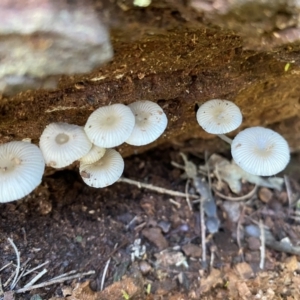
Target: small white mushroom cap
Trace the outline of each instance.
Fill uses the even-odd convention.
[[[133,114],[129,107],[122,104],[113,104],[113,105],[101,107],[96,110],[90,115],[84,128],[87,135],[92,142],[96,145],[100,147],[106,148],[110,148],[118,146],[127,140],[131,134],[135,123],[135,119]]]
[[[35,189],[41,182],[45,167],[44,159],[42,153],[38,147],[28,142],[15,141],[0,145],[0,203],[5,203],[19,199],[27,195]]]
[[[261,127],[252,127],[244,130],[237,134],[237,136],[232,140],[231,150],[232,156],[237,165],[239,165],[242,169],[251,174],[262,176],[269,176],[274,175],[283,170],[290,160],[290,153],[287,141],[279,134],[273,130]]]
[[[105,155],[106,149],[104,148],[99,147],[95,145],[93,145],[91,149],[86,155],[79,159],[80,161],[80,162],[84,163],[91,164],[97,161]]]
[[[232,131],[238,128],[242,122],[242,115],[239,107],[232,102],[227,100],[214,99],[206,102],[200,106],[197,112],[196,117],[199,124],[206,132],[213,134],[224,134]]]
[[[96,162],[92,164],[80,163],[80,174],[84,182],[88,185],[92,187],[99,188],[103,188],[113,184],[120,178],[123,172],[124,168],[124,161],[122,157],[116,150],[112,149],[107,149],[104,155],[101,159]]]
[[[56,168],[62,168],[71,164],[75,161],[79,159],[88,153],[92,146],[92,144],[85,133],[83,127],[71,124],[65,123],[50,123],[45,129],[42,134],[40,138],[40,147],[45,159],[47,165]]]
[[[135,125],[132,132],[130,136],[125,142],[131,145],[140,146],[148,144],[155,140],[163,133],[167,126],[168,121],[166,116],[164,112],[161,107],[157,104],[153,102],[146,100],[141,100],[143,101],[138,101],[131,104],[129,106],[133,113],[135,117]]]

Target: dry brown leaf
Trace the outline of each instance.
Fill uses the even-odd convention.
[[[236,285],[236,286],[238,290],[239,296],[240,296],[239,299],[249,299],[249,298],[252,294],[250,290],[245,282],[240,282],[240,283]]]
[[[288,257],[285,261],[285,266],[287,270],[293,272],[297,270],[298,268],[299,270],[299,264],[296,256],[291,256],[293,257]]]
[[[208,291],[212,288],[216,286],[218,284],[222,284],[223,282],[221,271],[217,269],[212,269],[209,275],[205,278],[201,278],[200,283],[200,289],[201,293],[204,293]]]
[[[85,281],[85,282],[77,284],[72,292],[72,295],[65,298],[68,300],[94,300],[98,299],[97,294],[97,292],[92,291],[90,287],[90,281]]]
[[[252,277],[253,275],[253,271],[251,267],[248,263],[244,262],[235,265],[235,269],[239,275],[242,279],[248,279]]]
[[[117,300],[124,299],[124,294],[126,294],[126,297],[130,297],[127,299],[133,299],[131,298],[135,297],[140,300],[139,296],[143,295],[144,291],[143,281],[141,277],[139,276],[134,277],[136,276],[129,277],[131,278],[125,276],[122,280],[114,283],[109,286],[102,291],[97,293],[97,298],[94,299],[97,300]],[[86,299],[79,299],[82,300],[88,300]]]

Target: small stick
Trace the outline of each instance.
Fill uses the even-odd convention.
[[[139,218],[136,216],[134,216],[132,220],[125,226],[126,230],[130,229],[128,228]]]
[[[15,275],[16,274],[16,270],[15,269],[7,280],[3,285],[3,287],[9,286],[8,285],[11,281]]]
[[[210,269],[212,269],[214,264],[215,255],[216,247],[213,245],[210,249],[211,254],[210,261]]]
[[[179,209],[181,208],[181,204],[171,198],[168,200],[173,204]]]
[[[1,268],[0,269],[1,272],[3,270],[12,264],[14,262],[11,261],[5,265]]]
[[[261,243],[260,250],[260,263],[259,268],[263,270],[264,269],[265,259],[265,231],[263,223],[261,219],[260,219],[259,223],[260,233],[260,239]]]
[[[288,198],[289,210],[289,215],[291,210],[293,200],[292,191],[289,179],[287,175],[284,175],[284,179],[287,193]]]
[[[142,183],[138,181],[133,180],[126,178],[122,177],[117,181],[127,183],[132,185],[136,185],[139,188],[143,188],[158,192],[158,193],[172,195],[170,196],[186,197],[186,194],[184,193],[179,192],[163,188],[155,186],[151,184]],[[189,194],[189,197],[195,199],[199,198],[198,197],[194,195]]]
[[[202,266],[205,270],[207,265],[206,260],[206,237],[205,233],[206,229],[204,217],[204,211],[203,204],[205,200],[206,199],[202,198],[200,200],[200,214],[201,230],[201,234],[202,252]]]
[[[62,282],[77,278],[78,278],[89,275],[95,274],[95,271],[92,270],[92,271],[81,273],[67,277],[59,278],[54,280],[54,279],[51,280],[46,282],[35,285],[28,287],[19,289],[14,292],[16,293],[21,293],[35,289],[40,288],[58,283],[62,283]]]
[[[189,196],[188,191],[190,180],[191,179],[187,179],[185,188],[186,200],[187,203],[190,210],[191,211],[192,211],[192,207]]]
[[[2,286],[1,276],[0,278],[0,296],[1,298],[4,294]]]
[[[105,279],[109,264],[110,264],[111,258],[111,256],[106,263],[105,268],[104,268],[102,277],[101,282],[100,290],[102,291],[104,289],[104,285]]]
[[[28,283],[23,287],[26,288],[31,286],[40,279],[43,275],[47,273],[47,269],[44,269],[39,273]]]
[[[244,218],[245,211],[245,207],[246,206],[242,205],[242,210],[237,223],[237,242],[239,249],[241,253],[242,260],[244,261],[244,256],[243,249],[241,243],[241,236],[240,238],[241,232],[241,228],[242,230],[241,225],[242,221]]]
[[[25,276],[33,272],[42,267],[50,262],[51,261],[47,261],[43,263],[34,268],[29,270],[24,274],[22,275]]]
[[[28,263],[30,260],[30,258],[28,258],[21,266],[21,273],[19,275],[15,284],[16,285],[22,277],[23,277],[26,270],[26,267]]]
[[[66,275],[70,275],[76,273],[76,270],[72,270],[68,272],[57,276],[49,280],[50,281],[62,278],[68,276]]]
[[[11,291],[14,288],[17,282],[18,274],[19,276],[20,266],[20,255],[17,248],[12,239],[8,238],[9,243],[10,243],[14,250],[16,254],[17,260],[17,265],[16,269],[15,276],[12,283],[11,284],[10,289],[11,287]]]
[[[253,189],[247,194],[243,196],[238,197],[234,197],[226,196],[219,192],[214,189],[214,193],[222,199],[232,201],[241,201],[246,200],[250,198],[255,195],[255,193],[257,189],[257,185],[255,185]]]
[[[110,264],[111,258],[112,257],[111,255],[107,262],[103,271],[103,275],[102,276],[100,290],[102,291],[104,289],[104,285],[105,279],[109,264]],[[114,247],[114,249],[115,251],[118,245],[117,242]]]

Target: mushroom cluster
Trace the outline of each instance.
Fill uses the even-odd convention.
[[[45,165],[55,168],[63,168],[79,160],[79,171],[84,182],[91,187],[103,188],[113,184],[121,177],[124,169],[124,161],[122,157],[114,148],[125,142],[131,145],[139,146],[149,144],[161,136],[167,126],[167,117],[159,105],[147,100],[135,102],[127,106],[122,104],[115,104],[98,108],[89,117],[84,127],[66,123],[52,123],[46,126],[40,138],[39,147],[27,142],[11,142],[0,146],[0,203],[17,200],[27,195],[40,184],[44,171]]]
[[[261,127],[254,127],[245,129],[236,135],[233,141],[224,134],[232,131],[238,128],[242,122],[242,115],[240,109],[233,102],[226,100],[214,99],[206,102],[199,107],[196,117],[199,124],[205,131],[212,134],[216,134],[231,145],[231,152],[234,162],[247,172],[255,175],[264,176],[272,176],[282,171],[286,166],[290,159],[290,151],[287,141],[279,134],[273,130]]]

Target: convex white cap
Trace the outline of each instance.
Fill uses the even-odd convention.
[[[122,157],[116,150],[112,149],[107,149],[104,155],[101,159],[96,162],[92,164],[80,163],[80,174],[84,182],[88,185],[92,187],[99,188],[103,188],[113,184],[120,178],[123,172],[124,168],[124,161]]]
[[[154,141],[163,133],[167,126],[168,121],[166,116],[164,112],[161,107],[157,104],[153,102],[146,100],[141,100],[143,101],[138,101],[131,104],[129,106],[133,113],[135,117],[135,125],[132,132],[130,136],[125,142],[131,145],[140,146],[148,144]]]
[[[273,130],[261,127],[254,127],[250,128],[247,128],[236,135],[232,142],[231,149],[232,156],[237,165],[239,165],[242,169],[251,174],[262,176],[271,176],[276,174],[284,169],[290,160],[290,153],[287,141],[279,134]]]
[[[104,156],[106,149],[104,148],[99,147],[93,144],[92,148],[91,149],[86,155],[79,159],[83,163],[91,164],[97,161]]]
[[[206,102],[200,106],[197,112],[196,117],[199,124],[206,132],[213,134],[224,134],[232,131],[236,129],[241,125],[242,121],[242,115],[239,107],[232,102],[227,100],[214,99]]]
[[[71,164],[75,161],[79,159],[88,153],[92,146],[92,144],[86,135],[83,127],[71,124],[65,123],[50,123],[45,129],[42,134],[40,138],[40,147],[45,159],[47,165],[56,168],[62,168]]]
[[[135,119],[133,114],[130,108],[122,104],[113,104],[113,105],[101,107],[96,110],[90,115],[84,128],[85,131],[90,140],[96,145],[100,147],[107,148],[112,148],[118,146],[127,140],[131,134],[135,123]]]
[[[15,141],[0,145],[0,203],[10,202],[21,198],[27,195],[35,189],[41,182],[45,167],[44,159],[42,153],[38,147],[28,142]]]

